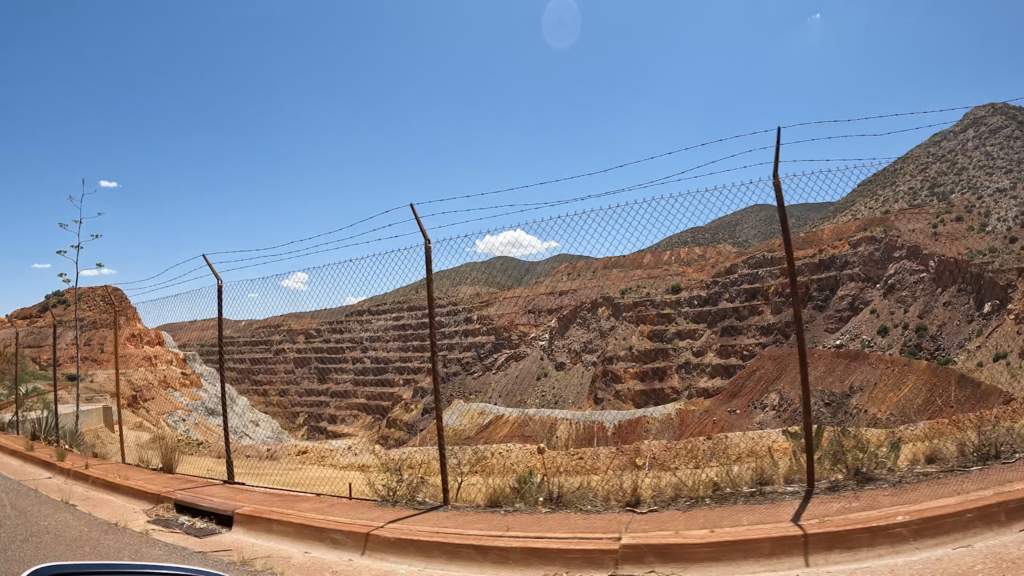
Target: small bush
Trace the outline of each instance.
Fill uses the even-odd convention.
[[[156,466],[152,452],[150,450],[140,449],[137,452],[136,464],[140,467],[147,469],[155,469]]]
[[[1018,425],[1012,422],[1004,422],[995,414],[976,413],[955,418],[950,422],[954,429],[957,460],[960,465],[969,466],[985,465],[1017,454],[1024,445],[1024,437]]]
[[[380,501],[396,504],[406,504],[422,500],[422,494],[426,487],[426,477],[429,473],[427,464],[412,455],[396,451],[382,451],[376,454],[377,459],[376,474],[370,475],[367,479],[370,490]]]
[[[888,325],[884,323],[878,327],[876,331],[877,335],[883,337],[883,338],[888,336],[890,330]]]
[[[964,221],[964,216],[962,215],[956,215],[954,219],[955,222],[959,223]]]
[[[981,368],[985,365],[984,364],[983,361],[979,360],[976,364],[976,367]]]
[[[979,326],[975,332],[975,337],[978,338],[982,336],[983,334],[983,329],[980,327]]]
[[[1018,242],[1019,238],[1015,235],[1010,235],[1007,239],[1008,243],[1011,244],[1015,244]]]
[[[972,225],[968,225],[967,230],[969,232],[973,232],[975,231],[975,227]]]
[[[34,452],[34,442],[30,439],[25,437],[24,442],[24,450],[27,452]]]
[[[58,462],[64,462],[67,457],[67,451],[60,446],[56,446],[55,449],[55,457]]]
[[[162,431],[156,435],[156,446],[159,459],[160,469],[163,473],[174,474],[181,460],[181,452],[178,445],[176,435],[169,431]]]
[[[941,366],[949,366],[954,364],[954,359],[948,356],[945,356],[938,359],[936,363]]]
[[[876,307],[872,307],[871,309],[870,307],[869,313],[872,315],[876,315],[877,313],[877,309]]]
[[[76,382],[78,378],[77,374],[71,373],[65,373],[67,374],[63,374],[64,379],[69,382]]]
[[[993,353],[992,360],[993,363],[997,363],[1002,360],[1006,359],[1008,356],[1008,351],[998,350]]]
[[[914,347],[912,346],[907,349],[906,354],[907,358],[916,359],[919,355],[919,351]]]
[[[909,323],[905,321],[904,321],[901,326],[903,331],[905,331],[909,329]]]
[[[670,286],[670,290],[671,294],[676,295],[682,293],[683,289],[680,283],[674,283]]]
[[[995,246],[991,246],[988,248],[988,252],[992,254],[994,254],[998,252],[998,248]]]
[[[933,229],[937,229],[938,227],[938,223],[934,222],[931,223],[931,228]]]

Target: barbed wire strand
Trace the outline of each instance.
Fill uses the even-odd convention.
[[[940,113],[972,109],[979,104],[974,105],[932,110],[905,112],[855,118],[823,120],[805,122],[782,126],[783,129],[788,129],[816,125],[839,123],[844,123],[873,120],[908,116]],[[1004,101],[1000,103],[1012,103],[1017,101],[1024,100],[1024,96]]]
[[[369,244],[380,241],[395,239],[419,234],[418,230],[391,236],[363,241],[302,254],[292,255],[268,261],[261,262],[220,270],[222,274],[229,272],[257,267],[278,262],[288,261],[316,254],[334,251],[355,246]],[[664,195],[659,197],[628,202],[615,205],[595,208],[576,213],[581,214],[620,207],[658,199],[709,192],[749,184],[747,183],[733,183],[705,189],[681,192],[674,195]],[[430,228],[432,230],[438,230],[531,211],[543,208],[543,206],[522,209],[493,215],[489,215],[446,224]],[[206,273],[189,279],[144,291],[131,295],[136,297],[209,277]],[[784,175],[782,179],[840,170],[883,165],[881,162],[876,164],[808,172],[803,174],[792,174]],[[546,218],[518,224],[516,226],[539,223],[569,216],[569,214],[560,214]],[[468,233],[463,236],[471,236],[489,232],[495,230]],[[767,179],[753,180],[752,183],[769,181]],[[444,240],[463,237],[458,236]],[[407,247],[395,250],[409,249]]]
[[[418,203],[424,205],[504,193],[563,182],[606,173],[630,166],[724,142],[771,132],[775,129],[766,129],[744,133],[709,141],[605,168],[581,174],[485,192],[430,200]],[[821,120],[786,125],[782,128],[794,128],[814,125],[857,122],[899,117],[940,113],[970,109],[976,105],[921,111],[903,112],[854,118]],[[403,204],[382,211],[337,229],[269,247],[211,252],[207,255],[216,255],[267,251],[333,234],[405,208]],[[858,137],[881,136],[946,124],[951,124],[956,121],[942,123],[873,135],[844,135],[803,140],[789,143],[794,144],[825,140]],[[157,274],[144,279],[113,284],[115,286],[126,286],[140,283],[154,279],[179,266],[201,257],[197,255],[171,266]],[[1024,100],[1024,96],[1003,101],[1009,103]]]
[[[758,148],[715,160],[666,177],[608,191],[573,198],[552,201],[528,203],[520,203],[452,210],[433,213],[422,216],[423,219],[445,215],[519,207],[533,207],[539,209],[564,205],[659,186],[767,165],[773,162],[760,162],[689,177],[664,180],[693,170],[743,154],[764,149]],[[228,264],[286,256],[295,254],[299,257],[324,252],[313,249],[349,240],[398,225],[414,222],[411,218],[378,227],[347,237],[282,253],[213,262],[215,265]],[[200,266],[173,278],[152,285],[128,289],[133,291],[161,287],[165,288],[181,284],[172,282],[206,267]],[[866,161],[892,158],[858,158],[856,159],[799,159],[785,161],[790,163],[809,162]],[[404,235],[374,239],[370,241],[346,245],[347,247],[396,238]],[[265,263],[277,262],[281,260],[273,260]]]

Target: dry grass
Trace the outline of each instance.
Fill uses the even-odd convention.
[[[140,467],[148,469],[157,469],[156,459],[152,451],[144,448],[138,448],[136,451],[135,464]]]
[[[182,455],[178,445],[177,437],[174,433],[164,430],[154,436],[154,441],[161,471],[165,473],[173,474],[177,469],[181,461]]]
[[[424,501],[427,497],[428,487],[433,479],[439,476],[436,461],[432,463],[422,457],[422,453],[402,450],[381,450],[374,451],[375,471],[367,476],[367,482],[371,491],[379,501],[394,504],[411,504]]]
[[[804,482],[805,462],[802,436],[797,428],[722,434],[679,441],[651,440],[632,445],[552,450],[543,445],[468,445],[454,435],[449,437],[448,467],[453,503],[464,506],[523,509],[559,509],[592,511],[660,509],[706,501],[738,502],[750,496],[795,492]],[[1024,450],[1024,418],[1011,408],[939,420],[906,424],[889,429],[868,428],[851,419],[816,428],[816,469],[819,480],[829,485],[856,486],[879,481],[906,480],[1009,460]],[[308,443],[261,445],[233,445],[237,476],[246,482],[346,496],[351,483],[356,495],[405,506],[441,500],[436,448],[428,446],[388,449],[355,442],[350,444]],[[189,455],[171,451],[192,472],[215,477],[223,472],[223,447],[217,442],[199,444]],[[128,443],[139,465],[164,469],[157,435],[134,438]]]

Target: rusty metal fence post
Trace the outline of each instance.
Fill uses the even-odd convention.
[[[218,373],[220,381],[220,393],[226,462],[226,471],[227,483],[231,484],[235,483],[235,474],[231,449],[226,387],[225,362],[224,356],[223,313],[223,283],[221,277],[204,253],[203,257],[215,278],[217,283],[217,337],[218,359]]]
[[[115,397],[118,423],[118,427],[120,451],[122,465],[126,463],[123,429],[124,423],[122,418],[119,355],[119,314],[117,305],[108,285],[105,288],[112,307],[113,319],[114,360],[115,390]]]
[[[805,450],[807,491],[812,493],[815,487],[814,441],[807,354],[802,313],[802,304],[800,295],[793,247],[779,172],[779,161],[781,142],[781,127],[777,127],[777,132],[773,173],[773,181],[787,266],[794,319],[794,327],[797,343],[801,384],[803,431]]]
[[[15,426],[16,435],[20,435],[20,421],[19,398],[19,369],[20,347],[20,334],[17,326],[11,316],[7,315],[7,319],[15,331],[15,341],[14,364],[13,372],[14,378],[13,386],[14,390]]]
[[[51,308],[49,310],[52,320],[52,369],[53,391],[54,432],[58,445],[60,437],[59,414],[58,385],[58,377],[57,370],[58,366],[57,351],[57,320]]]
[[[440,389],[438,361],[438,350],[436,330],[434,291],[433,289],[432,254],[431,241],[423,224],[419,217],[413,204],[409,204],[424,239],[424,243],[428,321],[428,333],[431,364],[432,388],[434,403],[435,419],[443,506],[450,506],[449,484],[447,464],[447,451],[445,442],[443,418],[444,406]]]

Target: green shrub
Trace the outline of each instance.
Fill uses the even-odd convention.
[[[954,221],[959,223],[964,221],[964,216],[962,215],[956,215],[954,219]]]
[[[914,347],[912,346],[907,349],[906,354],[907,358],[916,359],[919,355],[919,351]]]
[[[1007,239],[1008,243],[1011,244],[1015,244],[1018,242],[1019,238],[1015,235],[1010,235]]]
[[[979,326],[975,332],[975,337],[977,338],[982,336],[983,334],[983,329],[980,327]]]
[[[969,232],[973,232],[975,231],[975,227],[972,225],[968,225],[967,230]]]
[[[991,246],[988,248],[988,252],[992,254],[994,254],[998,252],[998,248],[995,246]]]
[[[905,331],[909,329],[909,323],[905,321],[904,321],[901,326],[903,331]]]
[[[1009,352],[1001,350],[996,350],[993,354],[992,359],[992,363],[996,363],[1007,358]]]
[[[876,315],[877,313],[877,308],[875,307],[871,307],[869,311],[870,314],[872,315]]]
[[[70,382],[75,382],[78,378],[77,374],[71,373],[67,373],[63,374],[64,379]]]
[[[981,368],[985,365],[984,364],[983,361],[979,360],[976,364],[976,367]]]
[[[683,290],[683,289],[680,283],[674,283],[670,286],[670,290],[671,294],[676,295],[680,294]]]
[[[936,363],[941,366],[949,366],[955,363],[952,357],[945,356],[938,359]]]
[[[878,336],[885,337],[889,336],[889,326],[884,323],[877,328],[876,332]]]

